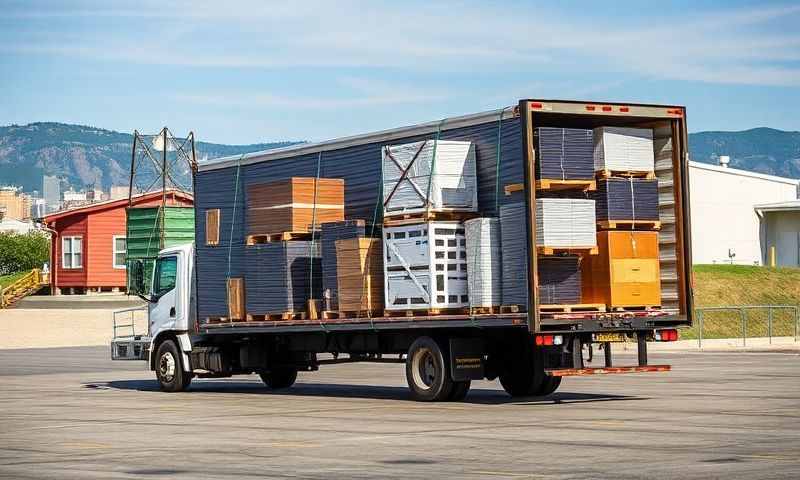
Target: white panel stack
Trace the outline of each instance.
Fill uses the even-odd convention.
[[[615,127],[600,127],[594,129],[594,163],[596,171],[629,172],[650,172],[654,171],[653,129],[646,129]]]
[[[464,222],[466,240],[468,291],[471,307],[488,307],[501,305],[501,296],[502,292],[501,277],[500,220],[496,218],[476,218]]]
[[[440,308],[458,308],[470,306],[467,287],[467,258],[465,232],[461,222],[426,222],[418,224],[391,227],[387,226],[383,228],[385,295],[385,310],[406,310]]]
[[[386,146],[382,147],[384,217],[408,213],[424,212],[428,210],[436,212],[447,211],[458,211],[473,212],[478,210],[477,193],[475,148],[472,142],[427,140],[408,144]]]
[[[591,247],[596,246],[596,234],[595,201],[586,199],[560,198],[537,198],[536,203],[536,245],[557,248],[564,248]]]

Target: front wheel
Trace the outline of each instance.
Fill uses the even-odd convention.
[[[447,358],[437,342],[429,337],[420,337],[410,346],[406,361],[406,377],[413,399],[421,401],[443,401],[449,399],[455,384],[451,378]]]
[[[159,345],[156,356],[156,376],[162,391],[169,392],[177,392],[186,390],[191,382],[191,375],[184,371],[181,364],[181,353],[173,340],[166,340]]]
[[[556,377],[548,375],[545,375],[543,380],[537,391],[536,390],[535,395],[540,396],[545,396],[549,395],[553,393],[557,390],[561,383],[562,377]]]

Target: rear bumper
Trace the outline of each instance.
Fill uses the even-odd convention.
[[[111,345],[111,356],[112,360],[148,360],[151,341],[151,338],[146,336],[139,336],[135,337],[125,337],[112,340]]]

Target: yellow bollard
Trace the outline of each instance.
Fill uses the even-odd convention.
[[[775,247],[774,245],[769,247],[769,266],[773,268],[776,267],[776,254]]]

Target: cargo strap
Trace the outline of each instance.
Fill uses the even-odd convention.
[[[236,207],[238,200],[240,178],[241,162],[245,154],[242,154],[237,161],[237,165],[235,183],[235,192],[233,204],[233,210],[232,214],[228,248],[227,269],[227,279],[231,279],[231,260],[234,229],[236,221]]]

